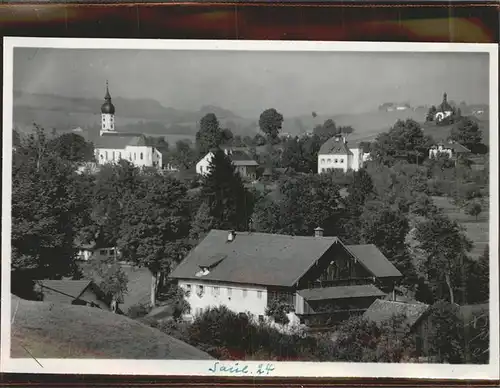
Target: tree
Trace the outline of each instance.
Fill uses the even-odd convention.
[[[397,316],[379,324],[361,317],[353,317],[341,323],[338,328],[334,345],[334,359],[338,361],[361,362],[401,362],[412,356],[415,351],[415,344],[413,339],[408,333],[407,325],[404,324],[402,317]]]
[[[250,217],[253,205],[251,197],[245,188],[241,179],[228,156],[221,150],[217,150],[214,154],[209,166],[209,173],[204,177],[201,192],[201,197],[206,199],[208,206],[210,210],[209,214],[213,219],[213,227],[221,229],[248,230]]]
[[[95,161],[94,150],[93,144],[87,141],[80,135],[73,133],[65,133],[51,140],[48,145],[50,147],[63,159],[72,162],[88,162]]]
[[[261,130],[267,137],[267,138],[273,142],[277,139],[282,128],[283,116],[273,108],[265,110],[260,116],[259,121],[259,126]]]
[[[330,138],[335,135],[339,132],[337,127],[335,123],[332,119],[328,119],[322,124],[324,125],[319,125],[314,128],[313,130],[313,134],[318,136],[320,139],[322,143],[323,143]]]
[[[445,362],[454,364],[463,363],[465,358],[462,343],[463,324],[459,317],[459,307],[455,304],[444,301],[439,301],[431,306],[428,319],[430,323],[430,330],[428,334],[428,341],[430,345],[429,351],[431,356],[436,357],[438,362]]]
[[[194,241],[198,242],[202,240],[210,230],[214,227],[215,223],[215,219],[211,216],[209,207],[206,202],[202,202],[195,215],[192,222],[190,233],[190,238]]]
[[[319,226],[323,227],[327,235],[335,235],[339,226],[338,212],[340,199],[339,188],[333,176],[322,174],[324,175],[300,175],[289,177],[284,177],[279,183],[279,192],[276,199],[265,197],[257,204],[253,216],[256,230],[260,232],[271,232],[292,235],[312,235],[315,228]]]
[[[478,303],[486,303],[489,299],[489,283],[490,279],[489,274],[489,265],[490,261],[489,252],[489,248],[488,244],[485,248],[483,253],[478,260],[469,260],[467,271],[467,303],[473,304]]]
[[[139,169],[127,161],[122,160],[117,164],[107,164],[102,167],[95,177],[95,181],[92,186],[92,222],[84,233],[90,239],[107,246],[115,246],[120,236],[121,223],[124,218],[124,212],[130,202],[134,200],[134,194],[137,187],[139,187],[141,178]]]
[[[283,325],[288,325],[289,321],[287,314],[295,310],[286,299],[273,299],[269,305],[266,308],[265,312],[266,316],[270,317],[277,323]]]
[[[296,171],[303,170],[303,163],[304,161],[302,156],[302,152],[301,145],[299,141],[298,137],[296,137],[287,139],[284,145],[281,162],[283,168],[291,168]]]
[[[378,247],[383,254],[407,277],[407,280],[412,279],[416,274],[408,253],[405,240],[409,230],[409,226],[408,219],[399,211],[391,209],[387,204],[377,201],[369,201],[365,206],[360,218],[360,237],[361,243],[368,244],[373,244]]]
[[[312,136],[302,137],[299,141],[301,148],[303,164],[303,172],[310,173],[316,173],[318,170],[318,155],[320,148],[322,144],[320,137],[314,134]]]
[[[219,147],[222,143],[223,139],[223,131],[221,130],[219,122],[215,114],[211,113],[207,113],[200,121],[200,128],[196,135],[196,144],[200,155],[206,155],[211,149]]]
[[[431,122],[434,121],[435,116],[437,112],[437,110],[436,106],[432,105],[429,109],[427,114],[426,116],[426,120],[427,122]]]
[[[398,120],[394,126],[387,132],[379,134],[376,139],[372,144],[372,155],[375,161],[386,165],[391,166],[398,160],[405,160],[411,163],[422,163],[426,156],[427,150],[431,143],[431,139],[423,134],[421,127],[415,120],[407,119],[406,121]]]
[[[170,156],[172,164],[176,167],[182,170],[188,170],[192,168],[195,164],[197,160],[195,152],[191,145],[188,141],[180,140],[176,142],[175,150],[171,152]]]
[[[97,257],[92,259],[90,267],[91,269],[91,276],[104,294],[106,299],[118,308],[118,305],[122,303],[125,295],[128,291],[128,278],[116,258],[109,258]]]
[[[120,237],[118,241],[118,247],[122,253],[123,258],[134,263],[139,266],[148,268],[152,272],[151,295],[151,306],[155,307],[158,288],[162,275],[168,274],[184,256],[189,246],[187,240],[189,232],[190,217],[187,199],[187,188],[179,181],[169,176],[159,175],[144,177],[133,194],[134,200],[128,202],[123,212],[123,218],[120,229]]]
[[[472,150],[476,147],[481,144],[482,137],[482,133],[479,127],[477,122],[473,119],[469,117],[462,117],[460,121],[452,128],[450,138],[455,141],[456,141]]]
[[[479,215],[482,211],[482,206],[480,202],[476,200],[468,203],[465,210],[467,214],[475,217],[477,222],[477,220]]]
[[[233,132],[229,129],[225,128],[226,129],[222,129],[221,134],[221,144],[231,144],[234,138]]]
[[[464,268],[464,264],[467,260],[467,253],[472,249],[472,244],[465,235],[462,227],[455,221],[442,214],[435,214],[430,218],[418,224],[415,231],[415,237],[419,244],[419,248],[424,252],[426,259],[424,265],[426,272],[426,277],[434,291],[437,299],[445,299],[447,293],[448,299],[451,303],[455,303],[457,292],[465,286],[463,284],[465,276],[463,272]]]
[[[76,270],[74,241],[77,231],[74,225],[81,213],[85,212],[88,205],[81,194],[77,175],[74,171],[74,165],[60,158],[49,145],[49,141],[43,128],[35,126],[35,132],[22,141],[13,153],[12,170],[12,231],[11,235],[12,247],[11,271],[31,279],[57,279],[63,276],[72,276]]]

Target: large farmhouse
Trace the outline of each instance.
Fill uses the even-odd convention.
[[[345,137],[340,134],[338,134],[327,140],[321,147],[318,154],[318,173],[322,173],[337,170],[345,172],[349,170],[357,171],[362,167],[367,155],[365,155],[363,148],[358,144],[349,147]]]
[[[179,285],[187,291],[187,299],[192,309],[186,318],[202,313],[204,309],[223,305],[236,312],[248,312],[260,319],[264,318],[267,307],[276,299],[286,299],[293,308],[294,313],[304,322],[323,317],[343,319],[353,313],[361,314],[378,298],[383,297],[394,292],[395,285],[403,276],[374,245],[345,245],[336,237],[323,237],[322,228],[317,228],[315,236],[294,236],[260,233],[213,230],[189,254],[171,274],[171,278],[176,279]]]
[[[248,154],[244,148],[225,147],[221,147],[224,152],[230,159],[235,169],[240,175],[242,177],[252,180],[256,180],[258,163]],[[210,165],[213,157],[216,150],[212,150],[205,155],[196,165],[196,172],[200,175],[207,175],[210,171]]]
[[[137,133],[117,132],[115,126],[115,107],[112,101],[109,91],[108,84],[106,84],[106,90],[105,101],[101,107],[101,128],[100,135],[95,144],[95,152],[97,163],[101,165],[109,163],[115,163],[123,159],[128,161],[134,165],[140,167],[153,167],[161,169],[165,167],[166,159],[160,150],[148,141],[148,140],[143,134]]]

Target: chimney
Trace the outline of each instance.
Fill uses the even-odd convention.
[[[227,242],[232,242],[234,240],[235,236],[235,232],[233,231],[229,231],[227,238]]]
[[[315,231],[315,237],[323,237],[323,235],[324,229],[318,226],[314,231]]]

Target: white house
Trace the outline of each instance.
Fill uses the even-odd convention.
[[[235,169],[242,177],[254,180],[256,179],[258,163],[248,154],[244,148],[221,147],[227,156],[228,155]],[[207,175],[210,171],[210,164],[214,155],[215,150],[207,153],[196,165],[196,172],[200,175]]]
[[[101,108],[101,128],[100,135],[95,144],[95,154],[97,163],[101,165],[109,163],[115,163],[122,159],[127,160],[137,167],[156,167],[160,169],[164,167],[164,158],[162,152],[148,142],[147,138],[143,134],[131,133],[117,132],[115,128],[115,107],[112,102],[107,82],[106,89],[105,101]]]
[[[448,94],[444,93],[442,103],[440,104],[434,117],[436,122],[439,122],[452,115],[453,113],[453,109],[447,100],[447,95]]]
[[[471,152],[468,148],[457,142],[451,140],[446,143],[442,142],[432,146],[429,150],[429,159],[434,158],[440,155],[447,155],[450,159],[455,158],[461,155],[467,154]]]
[[[341,135],[335,135],[324,143],[321,147],[318,154],[318,173],[328,172],[335,170],[341,170],[345,172],[349,170],[357,171],[362,167],[363,163],[367,158],[362,147],[358,144],[349,147],[345,138]]]
[[[208,308],[224,306],[237,313],[249,313],[258,321],[266,320],[266,309],[276,300],[284,300],[291,306],[295,324],[299,319],[304,321],[315,316],[324,316],[326,311],[330,314],[345,314],[352,310],[363,311],[377,298],[392,292],[395,282],[403,276],[374,245],[346,246],[337,237],[323,237],[322,228],[317,228],[315,236],[292,236],[262,233],[213,230],[198,244],[174,270],[170,276],[187,292],[187,299],[191,308],[184,318],[191,319]]]

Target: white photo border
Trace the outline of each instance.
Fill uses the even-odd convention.
[[[274,41],[192,40],[49,38],[4,37],[3,86],[2,240],[1,333],[0,371],[15,373],[66,374],[156,375],[175,376],[237,376],[227,372],[210,373],[209,368],[213,366],[214,361],[162,360],[139,360],[41,359],[42,368],[33,358],[17,359],[10,358],[11,330],[10,264],[11,256],[12,130],[13,126],[13,53],[15,47],[77,49],[100,49],[104,50],[121,49],[138,50],[251,51],[336,52],[464,52],[489,53],[490,158],[490,275],[490,329],[490,363],[486,365],[400,364],[375,363],[309,362],[272,362],[275,370],[266,377],[385,378],[463,379],[496,380],[500,378],[499,351],[499,314],[498,219],[498,44],[426,43],[366,42]],[[239,361],[251,368],[257,367],[262,361]],[[257,376],[239,375],[248,378]]]

